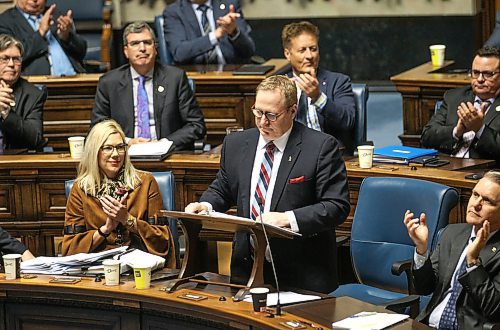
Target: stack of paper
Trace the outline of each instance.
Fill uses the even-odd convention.
[[[347,330],[347,329],[366,330],[377,330],[386,328],[402,321],[410,317],[408,315],[400,314],[385,313],[371,312],[361,312],[347,318],[337,322],[332,323],[332,329]]]

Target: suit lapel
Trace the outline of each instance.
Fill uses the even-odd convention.
[[[296,163],[301,151],[300,146],[302,142],[302,133],[301,126],[297,124],[294,124],[282,157],[280,165],[278,171],[271,202],[270,211],[275,211],[276,207],[280,200],[289,178],[291,170]]]
[[[498,115],[500,110],[500,97],[497,97],[486,114],[484,119],[484,123],[485,125],[489,125]],[[499,107],[498,110],[497,112],[497,107]]]
[[[500,230],[499,230],[488,240],[485,246],[480,252],[480,257],[483,264],[483,265],[487,265],[490,260],[495,257],[500,250]]]
[[[135,116],[134,111],[133,88],[132,75],[131,77],[130,67],[126,66],[122,72],[122,76],[118,84],[117,93],[118,95],[122,95],[125,97],[120,97],[119,98],[121,102],[121,108],[119,107],[116,109],[121,109],[122,114],[114,114],[118,117],[123,116],[124,118],[124,123],[123,127],[125,131],[125,135],[129,137],[134,137],[135,125],[134,120]],[[124,96],[126,95],[131,95],[128,97]]]
[[[167,76],[165,71],[161,65],[156,64],[154,69],[153,80],[153,102],[155,123],[161,123],[162,113],[164,110],[164,105],[168,89],[168,85]],[[161,135],[160,132],[160,126],[162,125],[156,124],[156,134],[159,140]]]
[[[189,0],[186,0],[182,2],[181,10],[185,18],[187,23],[191,26],[191,30],[196,32],[195,33],[197,37],[198,37],[202,36],[202,32],[201,32],[199,23],[195,13]]]
[[[471,226],[466,226],[460,233],[456,233],[454,242],[461,242],[460,244],[454,243],[450,243],[451,247],[450,252],[449,261],[446,266],[446,270],[444,276],[444,281],[447,285],[443,286],[443,290],[446,290],[449,286],[451,282],[453,274],[457,266],[460,257],[465,247],[468,243],[472,228]]]
[[[241,155],[243,155],[240,160],[240,164],[239,168],[241,169],[240,174],[239,181],[241,185],[239,189],[241,192],[241,199],[243,214],[243,216],[250,217],[250,201],[251,195],[254,191],[253,187],[250,187],[251,182],[251,178],[253,166],[255,160],[256,154],[256,150],[259,137],[259,131],[255,128],[255,132],[249,136],[245,141],[243,146]],[[254,160],[254,161],[249,161],[250,159]]]

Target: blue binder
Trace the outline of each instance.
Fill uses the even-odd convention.
[[[374,149],[374,161],[383,162],[392,162],[397,163],[406,164],[413,159],[420,157],[427,156],[432,156],[437,155],[438,151],[434,149],[429,149],[419,148],[404,146],[393,145],[385,147]]]

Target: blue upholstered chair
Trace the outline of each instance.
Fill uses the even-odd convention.
[[[439,230],[447,225],[450,211],[458,204],[458,194],[456,190],[447,186],[428,181],[399,177],[369,177],[362,182],[352,226],[350,247],[352,264],[359,283],[342,285],[336,290],[329,294],[337,297],[348,296],[377,305],[381,305],[394,310],[400,312],[411,306],[411,315],[415,316],[418,312],[418,296],[408,296],[409,288],[408,279],[403,276],[392,275],[391,268],[394,262],[413,258],[414,245],[408,235],[403,219],[406,210],[410,210],[415,214],[426,213],[429,230],[429,248],[433,249],[437,242],[437,234]]]
[[[151,172],[157,182],[162,196],[164,209],[167,210],[175,210],[175,183],[173,174],[170,170],[165,172]],[[177,262],[178,266],[180,263],[180,257],[179,236],[177,223],[177,219],[169,218],[168,221],[168,225],[173,237],[175,247]],[[69,180],[65,182],[65,188],[66,198],[68,198],[71,188],[75,180]]]
[[[172,55],[168,49],[166,39],[165,40],[163,25],[164,27],[164,19],[162,15],[159,15],[154,17],[154,27],[156,34],[158,45],[158,49],[159,61],[163,64],[170,65],[173,63],[173,59]]]
[[[356,112],[354,134],[354,146],[355,148],[359,145],[363,144],[367,139],[367,111],[368,89],[366,85],[367,84],[353,83],[352,88],[354,94],[356,106]]]

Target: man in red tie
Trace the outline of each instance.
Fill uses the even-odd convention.
[[[283,287],[292,287],[327,293],[336,289],[338,285],[337,253],[335,228],[345,220],[350,210],[346,172],[337,140],[331,136],[308,128],[295,120],[297,109],[297,94],[295,83],[285,76],[271,76],[262,81],[257,88],[255,104],[252,109],[255,117],[256,128],[230,134],[226,137],[222,148],[220,169],[215,179],[201,197],[199,202],[188,204],[186,212],[199,213],[213,210],[223,212],[233,206],[237,206],[238,215],[289,229],[302,235],[294,240],[275,238],[270,239],[270,246],[274,259],[278,280]],[[231,282],[247,284],[252,264],[252,245],[247,233],[240,232],[235,234],[231,264]],[[264,262],[264,279],[267,284],[274,284],[270,263]]]

